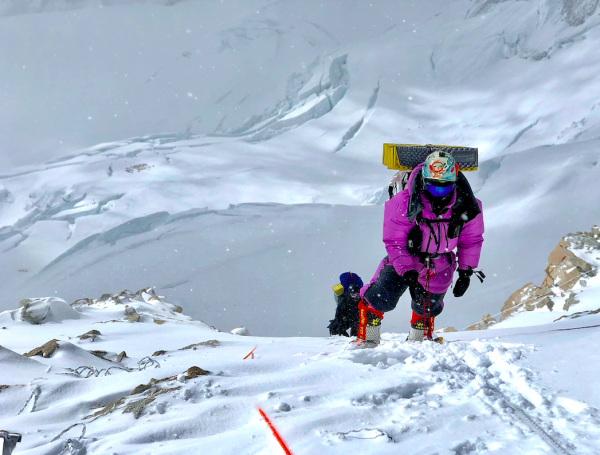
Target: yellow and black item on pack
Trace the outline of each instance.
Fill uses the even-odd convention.
[[[458,146],[438,145],[392,144],[386,142],[383,146],[383,163],[388,169],[395,170],[411,170],[424,162],[427,156],[435,151],[442,151],[451,154],[462,172],[478,170],[478,148]]]

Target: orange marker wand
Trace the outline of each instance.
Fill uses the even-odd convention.
[[[266,415],[260,407],[258,407],[258,410],[261,415],[270,428],[272,432],[284,451],[286,455],[293,455],[289,449],[270,421]]]

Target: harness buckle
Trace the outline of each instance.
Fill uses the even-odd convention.
[[[435,276],[436,268],[435,263],[431,260],[436,259],[435,255],[429,254],[425,257],[425,267],[427,271],[428,276],[430,277]]]

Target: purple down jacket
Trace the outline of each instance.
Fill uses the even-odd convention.
[[[420,222],[423,240],[421,251],[436,254],[447,253],[432,261],[435,267],[435,275],[430,277],[429,288],[432,293],[445,293],[452,283],[453,275],[458,263],[458,268],[463,269],[474,268],[478,266],[483,240],[484,226],[481,202],[474,198],[467,181],[468,192],[473,205],[477,203],[479,210],[475,206],[470,220],[465,214],[454,213],[454,217],[461,214],[463,219],[467,218],[457,238],[449,238],[449,222],[435,223]],[[417,257],[410,255],[407,249],[407,237],[417,218],[413,215],[413,222],[409,220],[409,207],[412,195],[414,199],[420,198],[421,217],[435,220],[436,216],[432,212],[431,204],[425,196],[416,192],[417,185],[415,180],[423,165],[418,165],[411,174],[406,190],[397,194],[385,204],[383,227],[383,239],[389,258],[389,264],[393,265],[400,276],[411,269],[420,271],[419,282],[426,287],[427,277],[424,263]],[[457,204],[457,191],[454,191],[448,211],[436,219],[451,219],[457,206],[462,210],[465,205]],[[386,260],[384,258],[371,282],[375,281],[380,270]],[[368,287],[370,283],[362,288],[362,294]]]

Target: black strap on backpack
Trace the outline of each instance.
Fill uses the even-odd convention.
[[[421,212],[416,215],[415,224],[408,233],[407,240],[407,250],[412,256],[419,257],[423,260],[426,256],[432,256],[428,252],[432,236],[438,248],[439,248],[441,241],[437,236],[433,225],[438,224],[438,233],[441,235],[441,227],[439,227],[440,223],[452,223],[452,219],[432,219],[424,218]],[[422,246],[423,234],[420,225],[422,222],[428,225],[430,231],[430,235],[427,247],[423,253]],[[450,228],[448,227],[447,234]]]

